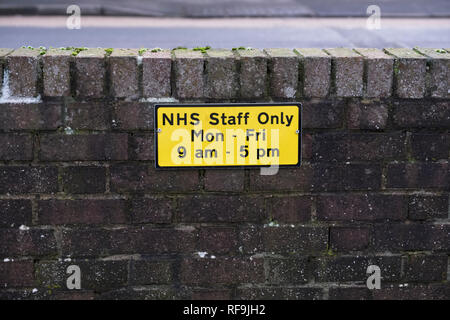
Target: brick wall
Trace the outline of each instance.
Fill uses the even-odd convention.
[[[4,94],[0,101],[0,299],[88,299],[92,298],[175,299],[346,299],[449,298],[448,266],[449,256],[450,129],[449,70],[450,53],[432,49],[331,49],[203,50],[39,49],[21,48],[17,50],[0,49],[0,69]],[[303,162],[301,168],[280,170],[276,176],[261,176],[259,170],[158,170],[154,169],[153,104],[160,102],[221,102],[298,101],[303,103]],[[366,289],[367,267],[373,263],[381,268],[382,290]],[[68,290],[66,284],[68,265],[80,266],[82,290]]]

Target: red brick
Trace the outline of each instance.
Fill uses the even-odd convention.
[[[78,257],[95,257],[101,255],[132,254],[168,254],[189,252],[193,252],[195,245],[196,236],[195,231],[189,228],[179,229],[158,229],[144,226],[137,228],[123,228],[110,230],[106,229],[64,230],[62,234],[62,249],[63,255]]]
[[[318,267],[316,270],[316,281],[321,282],[354,282],[365,283],[368,277],[366,272],[369,265],[376,265],[380,267],[383,280],[387,282],[401,280],[401,256],[384,256],[372,257],[358,256],[354,257],[346,256],[345,257],[319,258]]]
[[[317,164],[313,164],[313,168],[314,174],[311,187],[315,191],[336,191],[359,190],[379,190],[381,187],[381,168],[379,164],[371,163],[368,164],[353,163],[349,164],[341,165]]]
[[[0,134],[0,160],[33,160],[33,140],[31,135],[17,134]]]
[[[275,226],[273,227],[265,227],[262,231],[262,235],[264,250],[268,252],[281,253],[287,253],[298,254],[311,253],[324,252],[327,250],[328,240],[328,229],[323,227],[302,227],[304,226],[296,227],[279,227]]]
[[[19,166],[10,166],[6,167],[0,167],[0,194],[11,193],[11,194],[28,193],[54,193],[58,191],[58,171],[56,167],[41,167]]]
[[[62,176],[63,184],[63,191],[67,193],[76,193],[80,194],[85,193],[104,193],[106,189],[106,170],[104,167],[84,166],[80,166],[76,167],[68,167],[64,168],[64,172]]]
[[[302,284],[307,282],[311,277],[311,271],[312,267],[306,258],[290,258],[286,259],[276,258],[272,258],[267,260],[267,266],[268,282],[272,284],[284,284],[289,285]]]
[[[387,127],[388,113],[388,109],[387,105],[375,103],[366,105],[362,104],[357,104],[353,103],[349,105],[348,116],[347,124],[349,129],[355,129],[378,130],[383,130]]]
[[[67,270],[68,266],[73,265],[79,266],[81,273],[81,288],[84,290],[94,290],[100,292],[122,287],[127,285],[128,279],[128,261],[105,261],[83,260],[74,260],[70,261],[49,261],[39,262],[36,267],[36,277],[40,286],[44,288],[62,288],[56,291],[66,290],[67,286],[66,282],[68,277]]]
[[[113,105],[114,114],[113,117],[113,124],[117,129],[128,130],[154,130],[154,109],[152,105],[148,103],[126,102],[118,102]]]
[[[115,192],[131,192],[140,193],[148,191],[158,192],[169,191],[195,191],[199,189],[199,176],[198,171],[192,170],[175,171],[161,170],[157,170],[153,167],[138,165],[119,165],[111,167],[111,190]]]
[[[278,222],[285,223],[296,223],[310,221],[311,219],[311,211],[312,201],[311,197],[307,196],[284,196],[282,197],[273,197],[269,198],[268,202],[269,214],[272,219]]]
[[[0,227],[7,227],[16,228],[22,225],[30,225],[32,218],[32,209],[30,200],[0,200]]]
[[[163,284],[167,284],[173,282],[173,262],[169,260],[132,260],[130,266],[130,285],[144,285]]]
[[[367,249],[369,245],[370,241],[370,231],[368,228],[360,227],[330,227],[330,245],[333,250],[340,251],[359,251]]]
[[[450,134],[412,134],[411,138],[411,142],[412,154],[415,159],[428,161],[442,159],[448,159],[450,156]]]
[[[338,221],[345,221],[358,220],[365,221],[388,220],[402,220],[406,219],[407,213],[407,199],[405,196],[397,195],[363,194],[364,195],[354,194],[334,194],[332,195],[321,195],[317,197],[317,215],[319,220]]]
[[[228,191],[239,192],[244,190],[245,170],[207,170],[205,173],[205,189],[209,191]]]
[[[405,159],[406,151],[406,136],[402,133],[391,133],[387,134],[377,133],[323,133],[314,135],[313,148],[312,152],[314,161],[335,161],[339,162],[350,161],[370,161],[396,159],[400,160]]]
[[[372,291],[370,290],[366,287],[333,287],[329,289],[329,299],[332,300],[371,300],[372,298]]]
[[[23,231],[18,229],[0,229],[0,257],[33,256],[33,257],[53,255],[57,253],[56,240],[53,231],[47,230],[32,229]]]
[[[445,255],[410,255],[405,263],[404,278],[405,282],[436,282],[445,281],[447,278],[447,263],[448,257]]]
[[[65,126],[75,130],[105,130],[110,129],[111,125],[110,116],[110,107],[105,103],[71,103],[67,105],[65,112]]]
[[[326,101],[315,102],[304,102],[302,106],[303,110],[302,115],[302,127],[305,129],[322,129],[337,128],[341,128],[343,124],[345,103],[338,101]]]
[[[393,103],[393,117],[394,125],[400,128],[450,128],[450,110],[449,103],[425,99],[420,101],[411,101],[409,100],[405,102],[399,101]]]
[[[401,287],[392,285],[388,287],[383,288],[383,286],[381,290],[373,290],[373,296],[374,300],[448,300],[449,293],[449,288],[447,284],[431,284],[427,285],[410,285]]]
[[[208,252],[209,256],[216,254],[223,254],[227,253],[230,254],[238,252],[238,234],[236,228],[230,227],[202,227],[199,231],[199,237],[198,241],[197,246],[198,251],[203,252]]]
[[[115,133],[117,134],[103,134],[81,135],[64,135],[60,134],[42,135],[41,140],[39,158],[45,161],[62,161],[85,160],[127,160],[128,156],[128,136],[124,134]]]
[[[448,250],[450,242],[449,236],[450,232],[450,228],[445,225],[436,225],[412,223],[410,224],[390,224],[375,226],[373,235],[374,239],[373,244],[373,249],[380,251],[419,251],[428,250],[437,251]]]
[[[155,156],[154,147],[154,134],[132,134],[129,139],[130,159],[135,160],[141,161],[150,160],[154,160]]]
[[[0,104],[2,111],[0,114],[0,130],[55,130],[62,125],[61,112],[61,106],[56,104]]]
[[[410,196],[409,203],[409,211],[408,215],[409,219],[414,220],[439,219],[445,219],[448,215],[449,197],[448,195],[434,196],[425,196],[416,195]]]
[[[92,225],[95,224],[121,224],[127,222],[127,217],[125,204],[125,200],[110,200],[106,199],[98,200],[93,199],[73,200],[59,200],[53,199],[51,200],[42,200],[38,201],[38,223],[46,225],[84,224]]]
[[[181,262],[180,277],[181,282],[187,284],[203,285],[218,284],[231,284],[254,283],[260,283],[264,282],[264,273],[263,260],[255,258],[251,260],[250,258],[218,258],[214,259],[208,258],[186,258]]]
[[[420,189],[448,189],[450,185],[449,167],[447,162],[443,163],[397,163],[389,164],[387,168],[387,188],[397,188]]]
[[[177,207],[180,221],[187,222],[247,222],[264,221],[267,217],[264,201],[262,197],[217,195],[195,195],[193,196],[187,196],[179,198]]]
[[[238,288],[237,294],[239,300],[318,300],[322,299],[323,295],[323,288],[305,287],[300,288],[278,287],[255,287],[253,288]]]
[[[250,170],[250,190],[255,191],[270,191],[268,190],[287,191],[297,190],[300,191],[307,191],[311,189],[312,170],[311,166],[305,164],[298,168],[292,169],[284,168],[280,168],[276,175],[261,175],[260,170]]]
[[[131,218],[134,223],[170,223],[175,210],[175,200],[164,197],[156,197],[154,196],[150,198],[143,198],[141,197],[132,199],[131,210]]]
[[[0,262],[0,285],[2,288],[21,287],[30,287],[34,285],[34,269],[32,260],[27,260],[23,261],[18,261]]]
[[[232,296],[232,293],[230,289],[194,289],[192,293],[191,299],[194,300],[231,300]]]

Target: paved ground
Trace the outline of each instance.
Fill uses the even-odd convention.
[[[131,47],[137,48],[144,47],[151,48],[155,47],[172,48],[179,46],[193,47],[208,45],[218,48],[229,48],[241,46],[249,46],[257,48],[282,47],[317,47],[321,48],[342,46],[351,47],[412,47],[416,46],[441,48],[450,46],[450,19],[390,19],[386,18],[381,20],[381,30],[366,30],[366,19],[360,18],[347,19],[343,18],[253,18],[211,19],[104,17],[83,17],[81,30],[66,30],[66,17],[2,17],[0,19],[0,47],[19,47],[23,45],[42,46]]]
[[[292,16],[341,17],[348,16],[359,17],[366,16],[366,10],[369,5],[377,5],[381,8],[381,12],[384,17],[437,17],[450,17],[450,0],[444,0],[125,0],[0,0],[0,14],[18,14],[61,15],[66,14],[67,5],[74,4],[80,5],[83,15],[134,15],[180,17],[269,17]]]

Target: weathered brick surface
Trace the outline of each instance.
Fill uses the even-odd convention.
[[[267,66],[268,60],[266,55],[261,50],[255,49],[247,49],[245,50],[238,50],[240,65],[240,76],[239,80],[240,88],[240,96],[245,99],[256,98],[263,98],[267,93],[266,85],[267,81]]]
[[[330,84],[331,76],[331,57],[322,50],[315,48],[299,48],[295,49],[301,56],[300,60],[302,83],[302,88],[301,89],[304,97],[326,97],[329,93],[331,82]]]
[[[56,97],[61,96],[69,96],[71,92],[70,65],[72,59],[71,50],[52,49],[54,48],[48,50],[42,58],[43,68],[43,90],[44,96]]]
[[[441,49],[423,48],[419,48],[418,51],[423,54],[430,58],[428,60],[430,65],[429,76],[427,85],[427,89],[432,97],[439,97],[443,98],[448,97],[449,87],[450,83],[449,78],[450,80],[450,53],[446,53]]]
[[[172,51],[176,60],[174,60],[176,83],[175,81],[176,97],[182,99],[200,98],[204,96],[204,77],[203,73],[204,69],[204,58],[201,52],[182,49]]]
[[[411,49],[405,49],[394,48],[390,49],[385,49],[387,53],[395,57],[394,70],[394,76],[396,95],[401,98],[422,98],[425,93],[426,63],[426,58]]]
[[[238,86],[237,65],[233,53],[227,50],[208,50],[206,60],[206,97],[213,99],[231,99],[236,97]]]
[[[0,90],[2,89],[3,81],[3,75],[5,67],[5,56],[14,50],[12,49],[4,48],[0,48]]]
[[[284,49],[266,49],[265,52],[270,58],[269,64],[270,76],[270,95],[277,98],[292,98],[296,97],[298,88],[298,70],[299,60],[297,55],[292,50]]]
[[[167,97],[171,95],[171,72],[172,64],[171,53],[169,50],[165,50],[154,52],[151,50],[147,50],[142,57],[142,70],[143,74],[142,78],[143,94],[144,97]]]
[[[448,299],[450,167],[450,105],[448,100],[447,55],[433,49],[396,50],[354,49],[239,49],[231,50],[122,50],[88,49],[72,57],[72,50],[19,50],[8,57],[9,51],[0,49],[0,68],[11,66],[21,76],[8,78],[15,95],[42,95],[41,99],[0,98],[0,299],[46,300],[109,299],[406,299]],[[154,105],[180,101],[193,104],[209,102],[294,101],[302,102],[301,167],[280,168],[275,175],[262,175],[260,168],[192,168],[163,170],[155,168]],[[369,290],[366,286],[368,265],[381,267],[381,290]],[[70,264],[81,268],[81,290],[69,290],[66,284]]]
[[[335,92],[338,97],[359,97],[363,95],[363,57],[351,49],[343,48],[338,48],[334,49],[327,49],[327,51],[332,57],[334,82],[335,88],[334,87]]]
[[[7,62],[9,77],[9,88],[12,96],[25,97],[34,97],[38,95],[38,80],[40,71],[39,60],[40,51],[38,49],[20,48],[8,54],[6,58]]]
[[[76,95],[82,97],[99,98],[105,94],[106,65],[104,49],[89,49],[80,52],[75,59],[76,79]]]
[[[372,98],[381,97],[389,97],[392,92],[394,61],[393,57],[386,54],[381,49],[373,49],[359,48],[355,50],[365,57],[364,61],[366,68],[366,84],[365,95]]]
[[[127,97],[136,98],[139,94],[137,58],[138,54],[138,49],[114,49],[110,56],[108,58],[110,78],[111,78],[111,92],[114,97]]]

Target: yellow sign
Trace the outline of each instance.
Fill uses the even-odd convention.
[[[249,104],[159,105],[155,106],[156,167],[162,168],[185,167],[270,166],[299,166],[301,158],[301,104],[295,103]]]

